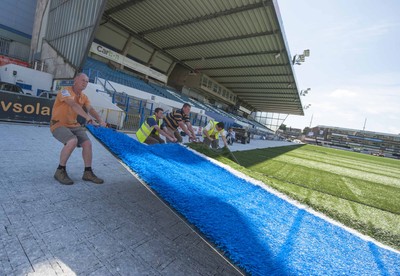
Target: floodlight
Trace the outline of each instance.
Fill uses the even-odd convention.
[[[306,96],[311,89],[312,88],[308,88],[305,90],[301,90],[300,92],[300,96]]]
[[[292,64],[294,65],[296,65],[294,64],[299,65],[303,62],[305,62],[305,57],[308,57],[310,54],[310,50],[308,49],[303,51],[303,54],[299,55],[296,54],[293,58],[292,60]]]

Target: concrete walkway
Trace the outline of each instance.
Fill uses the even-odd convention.
[[[92,137],[94,156],[93,169],[98,176],[105,179],[105,184],[97,185],[82,181],[83,165],[80,150],[76,150],[72,155],[67,165],[68,174],[76,183],[71,186],[62,186],[53,178],[62,145],[53,138],[47,126],[17,125],[0,122],[0,275],[204,275],[238,275],[242,273],[232,265],[215,249],[128,170],[110,153]]]

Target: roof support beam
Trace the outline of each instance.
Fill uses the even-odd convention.
[[[246,98],[253,97],[267,97],[275,95],[282,97],[283,96],[288,96],[288,98],[293,98],[291,99],[297,98],[297,94],[296,96],[292,94],[286,94],[282,92],[272,92],[274,91],[268,92],[256,92],[238,91],[234,91],[235,94],[239,96],[242,95],[246,95]]]
[[[200,22],[225,16],[250,10],[261,8],[265,6],[266,4],[261,1],[261,2],[248,5],[240,6],[236,8],[219,12],[202,16],[187,20],[174,23],[147,30],[140,33],[142,36],[152,33],[162,31],[169,29]],[[272,1],[268,1],[267,5],[272,5]]]
[[[255,98],[262,97],[267,97],[271,96],[276,95],[280,97],[284,96],[288,96],[288,98],[294,98],[293,96],[295,95],[291,94],[287,94],[280,92],[266,92],[266,94],[263,90],[263,92],[256,92],[238,91],[233,91],[236,95],[241,96],[245,95],[247,97],[245,98],[257,97]]]
[[[292,84],[289,82],[276,82],[260,81],[253,81],[250,83],[248,84],[287,84],[285,85]],[[241,81],[218,81],[219,84],[243,84],[247,82]]]
[[[292,107],[292,109],[288,109],[280,106],[273,106],[257,105],[259,106],[255,106],[256,111],[259,111],[264,110],[261,112],[277,113],[286,114],[301,115],[305,115],[302,113],[293,113],[294,111]],[[297,108],[298,111],[301,111],[299,110],[301,109]],[[263,111],[266,110],[268,111]]]
[[[289,107],[286,105],[273,104],[263,103],[253,103],[247,102],[248,104],[253,106],[259,109],[259,110],[261,109],[265,110],[266,108],[269,109],[268,111],[263,111],[266,112],[274,112],[270,109],[274,108],[278,108],[280,111],[277,113],[287,113],[283,111],[287,111],[291,110],[293,113],[293,109],[301,110],[295,106],[291,106]]]
[[[113,13],[118,12],[118,11],[126,9],[132,6],[146,0],[129,0],[131,1],[126,2],[109,9],[104,12],[104,14],[108,16],[112,14]]]
[[[162,49],[167,51],[168,50],[184,48],[202,45],[207,45],[217,43],[226,42],[230,41],[246,39],[250,38],[266,36],[275,35],[279,34],[279,30],[273,30],[275,31],[270,31],[257,33],[253,34],[248,34],[241,36],[237,36],[219,39],[204,41],[197,42],[193,43],[181,44],[173,46],[165,47]]]
[[[269,67],[276,67],[285,66],[289,65],[289,63],[285,63],[283,64],[275,64],[259,65],[241,66],[222,67],[215,67],[205,68],[201,68],[201,71],[210,70],[214,70],[237,69],[241,69],[252,68]]]
[[[267,103],[279,105],[287,105],[296,106],[300,105],[296,102],[290,101],[283,101],[279,99],[254,99],[240,98],[243,100],[249,103]]]
[[[254,102],[246,101],[246,103],[252,106],[275,107],[279,107],[283,109],[290,110],[294,108],[298,108],[298,106],[285,104],[279,103],[260,102]]]
[[[264,103],[256,104],[256,105],[252,103],[247,103],[249,104],[256,107],[257,110],[257,107],[261,109],[261,108],[265,110],[265,108],[269,108],[269,109],[273,108],[277,108],[281,111],[277,113],[287,113],[283,111],[293,111],[293,109],[300,109],[295,106],[289,107],[281,105],[276,105],[274,104],[272,105]],[[265,111],[268,112],[273,112],[271,111]]]
[[[229,89],[232,89],[236,91],[237,90],[243,89],[248,90],[260,90],[264,91],[271,90],[280,90],[293,91],[293,89],[289,88],[273,88],[263,87],[265,88],[259,87],[235,87],[229,86]]]
[[[180,60],[174,56],[166,52],[160,48],[156,45],[142,37],[137,34],[118,21],[107,15],[103,14],[103,18],[107,21],[102,24],[108,23],[112,24],[123,30],[129,34],[129,35],[134,37],[146,43],[152,47],[165,55],[189,70],[193,70],[193,68],[189,67],[186,63],[180,62]]]
[[[259,52],[244,53],[238,54],[223,55],[217,56],[203,57],[187,59],[182,59],[183,62],[194,61],[211,60],[236,57],[241,57],[245,56],[246,57],[250,56],[269,55],[276,55],[282,52],[283,51],[261,51]]]
[[[255,105],[258,106],[280,107],[284,108],[289,109],[297,108],[297,105],[292,105],[285,103],[286,104],[281,103],[277,103],[263,102],[259,101],[255,102],[248,101],[246,100],[247,103],[253,106]]]
[[[242,94],[235,94],[238,96],[247,100],[251,100],[266,99],[281,99],[286,100],[286,99],[294,102],[298,102],[292,97],[286,97],[282,98],[283,95],[281,94],[273,94],[261,95],[255,96],[257,95],[250,96],[246,94],[240,93]]]
[[[206,75],[209,77],[215,79],[226,77],[290,77],[290,75],[288,74],[244,74],[236,75],[229,74],[225,75]]]

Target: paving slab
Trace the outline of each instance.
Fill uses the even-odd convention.
[[[40,126],[20,124],[0,123],[0,275],[240,275],[244,273],[234,266],[190,225],[176,213],[128,170],[106,149],[90,135],[93,145],[93,169],[98,176],[105,179],[104,185],[97,185],[80,180],[84,171],[80,148],[74,151],[67,165],[68,173],[76,184],[69,186],[62,186],[52,177],[58,165],[59,155],[62,145],[53,138],[47,126]]]

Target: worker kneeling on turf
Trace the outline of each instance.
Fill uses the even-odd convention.
[[[212,148],[218,148],[219,144],[219,136],[221,136],[224,143],[224,146],[227,147],[227,141],[225,135],[224,127],[224,123],[211,120],[210,120],[206,127],[203,130],[202,136],[203,138],[203,143],[209,147],[211,144]]]
[[[156,108],[153,116],[149,116],[143,123],[140,128],[136,133],[137,138],[141,143],[152,144],[163,144],[166,142],[160,137],[160,133],[167,138],[170,142],[175,142],[178,140],[167,132],[165,123],[163,121],[163,108]]]

